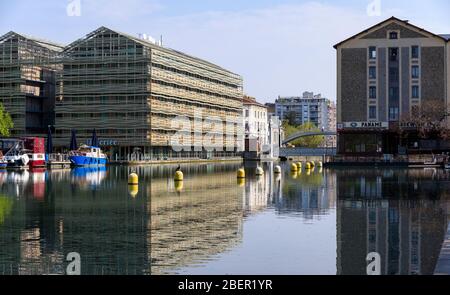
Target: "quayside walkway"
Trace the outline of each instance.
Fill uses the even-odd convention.
[[[435,269],[435,275],[450,275],[450,221],[449,219],[446,236],[443,243],[437,265]]]

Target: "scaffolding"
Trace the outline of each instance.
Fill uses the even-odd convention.
[[[54,144],[57,148],[66,147],[70,141],[71,130],[76,130],[80,142],[88,143],[94,127],[101,141],[112,143],[113,153],[125,156],[138,146],[147,154],[152,154],[155,149],[159,152],[170,150],[171,137],[181,129],[171,123],[178,116],[183,116],[191,121],[208,118],[222,123],[215,127],[207,122],[203,124],[202,135],[217,134],[217,126],[223,130],[222,138],[217,139],[224,147],[237,146],[242,112],[242,80],[240,76],[211,63],[136,37],[102,27],[65,47],[49,42],[11,32],[0,38],[0,99],[15,122],[14,135],[44,135],[48,125],[55,125]],[[195,136],[191,128],[191,143],[200,146],[202,136]],[[233,128],[227,128],[231,123]]]
[[[43,134],[49,125],[54,125],[54,111],[56,72],[60,70],[60,65],[58,61],[63,48],[63,46],[47,41],[34,38],[12,32],[10,32],[0,37],[0,100],[4,105],[5,109],[10,113],[14,123],[12,134],[16,136]]]

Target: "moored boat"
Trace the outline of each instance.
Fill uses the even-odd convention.
[[[73,166],[101,166],[106,165],[107,161],[107,157],[101,150],[99,147],[82,145],[79,149],[75,151],[71,151],[69,154],[69,159]]]
[[[4,157],[3,153],[4,152],[0,151],[0,169],[3,169],[7,167],[8,163]]]

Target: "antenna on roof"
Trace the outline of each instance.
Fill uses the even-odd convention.
[[[162,48],[163,44],[163,35],[160,35],[160,40],[159,44]]]

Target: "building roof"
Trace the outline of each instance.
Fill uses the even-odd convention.
[[[64,45],[58,44],[57,43],[42,39],[21,34],[11,31],[0,37],[0,43],[1,43],[9,39],[14,36],[32,41],[33,42],[37,45],[57,52],[62,52]]]
[[[234,73],[208,61],[194,57],[176,50],[158,45],[146,40],[115,30],[102,26],[96,30],[77,40],[65,47],[64,51],[72,50],[72,48],[104,31],[110,31],[130,39],[137,43],[149,48],[163,51],[183,57],[203,64],[220,70],[236,76],[240,77],[238,74]]]
[[[424,32],[431,35],[439,38],[447,42],[449,41],[449,39],[444,37],[446,35],[438,35],[428,31],[424,29],[411,24],[408,20],[401,20],[393,16],[392,17],[385,20],[367,29],[348,38],[340,42],[333,46],[336,50],[338,46],[339,46],[346,42],[356,38],[367,33],[372,30],[376,28],[381,27],[387,23],[389,22],[396,21],[401,23],[406,26],[411,27],[422,32]]]
[[[450,34],[440,34],[439,36],[447,40],[448,41],[450,41]]]
[[[243,99],[243,105],[252,105],[257,106],[262,108],[266,108],[268,107],[256,101],[256,99],[252,97],[246,96],[244,96]]]

